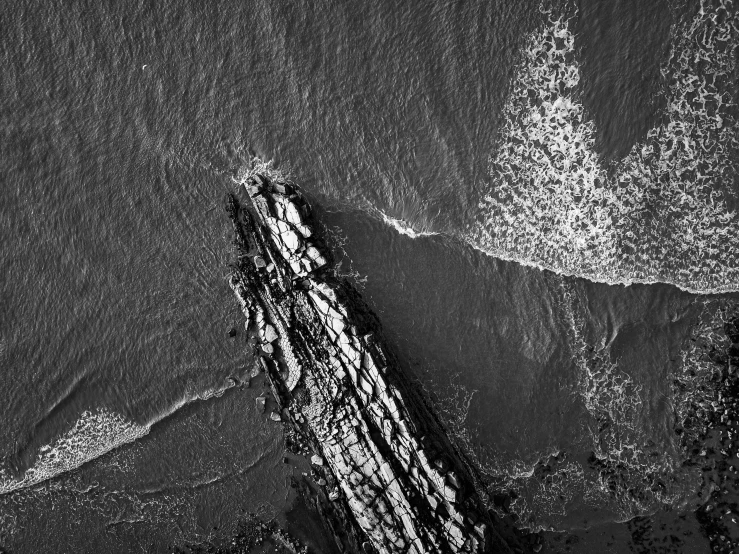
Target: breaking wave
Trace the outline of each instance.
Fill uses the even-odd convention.
[[[12,491],[32,486],[61,474],[75,469],[87,462],[101,456],[118,447],[136,440],[148,434],[150,426],[137,424],[127,420],[121,415],[105,410],[100,410],[95,412],[85,411],[72,428],[54,442],[41,448],[35,464],[20,478],[9,477],[0,470],[0,494],[6,494]]]
[[[52,443],[40,448],[34,465],[26,471],[22,477],[14,477],[0,467],[0,495],[36,485],[63,473],[74,470],[86,463],[99,457],[119,447],[137,440],[148,434],[152,426],[170,416],[188,403],[195,401],[205,401],[211,398],[222,396],[226,390],[236,385],[232,380],[220,387],[198,391],[188,391],[179,399],[146,423],[140,424],[128,420],[123,416],[105,409],[83,412],[73,427]]]
[[[730,1],[704,2],[694,19],[673,25],[670,56],[662,69],[667,104],[662,123],[649,131],[645,142],[635,145],[625,159],[608,167],[599,159],[595,147],[595,128],[578,97],[580,70],[568,19],[547,12],[548,25],[530,36],[518,70],[515,86],[504,108],[505,122],[500,132],[497,150],[489,162],[494,189],[480,202],[480,214],[467,238],[472,245],[501,258],[544,269],[613,284],[667,282],[694,293],[716,293],[739,290],[739,216],[730,206],[737,196],[739,145],[736,128],[739,110],[735,102],[736,88],[733,80],[739,36],[739,14]]]
[[[393,218],[381,211],[377,210],[383,222],[392,227],[399,233],[414,239],[417,238],[427,236],[433,236],[441,233],[430,231],[419,231],[410,226],[405,220],[401,219]]]

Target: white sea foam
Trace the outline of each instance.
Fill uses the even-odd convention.
[[[705,301],[698,321],[680,354],[680,362],[672,382],[672,395],[671,402],[677,424],[681,427],[685,444],[690,445],[699,441],[709,412],[713,412],[715,403],[719,401],[720,388],[714,378],[720,367],[711,357],[712,353],[721,356],[730,348],[731,342],[723,326],[739,314],[739,303],[722,298]]]
[[[266,177],[271,181],[273,180],[282,182],[291,183],[290,174],[290,170],[286,167],[276,168],[273,160],[264,160],[254,155],[253,157],[239,166],[237,173],[233,178],[234,182],[240,185],[245,184],[249,178],[257,174],[260,174]]]
[[[585,318],[580,314],[579,301],[575,292],[566,282],[562,282],[562,307],[569,324],[569,340],[578,374],[578,392],[588,413],[592,417],[594,425],[590,428],[595,453],[598,459],[630,462],[623,457],[629,450],[624,443],[625,438],[628,442],[633,441],[636,430],[636,417],[642,408],[641,389],[629,375],[620,370],[617,363],[612,361],[605,345],[589,345],[584,334]],[[604,434],[599,428],[608,423]]]
[[[32,486],[63,473],[77,468],[88,461],[92,460],[120,446],[134,441],[146,435],[150,430],[150,425],[142,425],[129,421],[121,415],[105,410],[100,410],[95,412],[85,411],[69,431],[50,444],[44,446],[40,449],[36,463],[19,478],[10,477],[0,472],[0,494],[6,494],[12,491]]]
[[[137,440],[147,435],[154,424],[168,417],[190,402],[222,396],[225,391],[233,386],[231,381],[223,386],[199,391],[189,390],[179,399],[145,423],[141,424],[130,421],[121,415],[105,409],[83,412],[73,427],[53,442],[40,448],[34,465],[26,471],[22,477],[12,477],[0,467],[0,495],[32,486],[66,472],[76,469],[87,462],[95,459],[119,447]]]
[[[612,358],[609,345],[604,342],[591,343],[586,330],[586,299],[567,279],[561,278],[555,304],[569,327],[568,340],[577,377],[572,400],[585,408],[576,431],[582,438],[576,446],[554,444],[541,453],[529,453],[526,459],[506,459],[493,451],[477,457],[468,441],[460,441],[460,446],[494,484],[490,492],[502,490],[515,494],[509,509],[516,513],[522,525],[533,530],[568,528],[567,513],[571,506],[596,508],[619,521],[652,513],[664,506],[685,506],[695,498],[700,482],[693,469],[683,464],[690,454],[677,444],[679,438],[672,428],[656,430],[656,436],[643,424],[652,408],[643,398],[646,391]],[[709,378],[717,366],[706,357],[706,347],[688,340],[678,375],[681,385],[675,388],[673,400],[678,422],[684,420],[691,405],[710,406],[717,393]],[[727,311],[719,318],[712,309],[710,322],[695,331],[709,345],[726,345],[715,337],[722,334]],[[591,452],[592,456],[587,464],[573,459]],[[665,437],[673,434],[675,444],[665,444]],[[671,425],[671,418],[665,418],[666,425]],[[706,328],[713,334],[708,339]]]
[[[380,210],[377,210],[383,222],[392,227],[399,233],[414,239],[421,237],[438,235],[438,232],[428,231],[420,231],[416,230],[403,219],[393,218],[389,216]]]
[[[590,345],[586,337],[582,300],[567,280],[561,280],[557,304],[569,326],[568,339],[578,377],[572,401],[584,405],[585,413],[579,424],[583,438],[577,457],[592,450],[594,464],[584,464],[567,458],[572,452],[555,450],[542,453],[532,464],[517,460],[500,463],[493,474],[502,477],[505,490],[516,493],[510,507],[519,517],[522,525],[535,530],[548,530],[563,522],[570,504],[587,505],[611,512],[617,520],[622,520],[652,512],[664,502],[671,502],[678,491],[653,493],[645,484],[651,476],[671,471],[676,465],[668,455],[652,456],[646,445],[649,439],[639,425],[639,417],[644,407],[640,394],[640,386],[611,359],[606,344]]]
[[[705,2],[693,21],[673,27],[670,57],[661,70],[666,84],[667,107],[664,120],[610,172],[599,160],[595,148],[595,129],[578,98],[580,71],[568,20],[549,14],[549,25],[531,35],[521,61],[515,85],[505,107],[505,122],[500,134],[497,151],[489,160],[494,189],[482,200],[480,217],[467,237],[471,244],[494,256],[561,273],[613,284],[668,282],[691,292],[717,293],[739,289],[739,217],[726,203],[735,194],[739,155],[732,78],[739,35],[739,15],[729,0],[718,3]]]
[[[584,301],[566,281],[561,281],[562,296],[560,306],[569,322],[569,341],[578,375],[577,392],[590,418],[582,425],[589,437],[594,458],[592,466],[584,475],[583,501],[596,506],[606,506],[617,514],[618,519],[624,521],[636,516],[651,513],[664,504],[675,505],[694,492],[686,483],[681,473],[682,460],[680,453],[663,446],[659,448],[642,424],[647,408],[642,399],[642,387],[613,361],[607,344],[589,344],[585,337]],[[651,488],[648,484],[661,481],[663,487]]]

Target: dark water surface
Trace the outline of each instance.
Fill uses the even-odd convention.
[[[290,172],[313,200],[336,248],[346,253],[341,269],[356,281],[382,320],[389,342],[405,368],[429,393],[454,437],[492,481],[518,497],[508,508],[528,527],[577,532],[583,553],[600,547],[609,532],[616,552],[626,552],[634,532],[618,522],[664,509],[669,527],[694,529],[697,538],[682,551],[699,552],[708,547],[687,507],[700,479],[680,466],[682,456],[674,428],[672,380],[688,335],[702,310],[702,298],[666,284],[615,286],[533,268],[537,260],[501,261],[476,239],[482,198],[497,186],[489,165],[508,117],[505,106],[517,82],[517,64],[531,34],[551,24],[536,2],[385,2],[70,2],[62,4],[11,1],[0,16],[0,134],[0,257],[4,269],[0,289],[0,545],[12,552],[164,552],[171,546],[228,538],[243,511],[284,516],[292,504],[289,481],[295,469],[284,462],[281,429],[254,408],[263,383],[245,387],[252,364],[241,317],[225,280],[231,237],[222,204],[233,173],[256,155]],[[661,73],[681,20],[693,18],[699,3],[582,1],[553,8],[570,16],[581,77],[576,93],[593,127],[593,158],[616,164],[662,120],[665,84]],[[602,473],[589,462],[594,451],[605,464],[618,464],[627,490],[649,490],[652,477],[670,465],[668,492],[631,496],[597,486]],[[733,258],[722,259],[716,276],[733,275]],[[545,464],[554,477],[542,481],[534,469]]]

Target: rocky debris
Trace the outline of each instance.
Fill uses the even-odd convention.
[[[260,413],[264,413],[266,409],[266,397],[264,396],[260,396],[255,399],[256,406],[258,410]]]
[[[255,378],[257,377],[262,373],[263,369],[261,363],[262,362],[258,362],[254,364],[250,373],[250,378]]]
[[[270,419],[273,421],[277,422],[281,422],[282,420],[282,418],[279,413],[273,412],[270,415]]]
[[[291,536],[273,520],[263,521],[256,514],[249,513],[239,516],[233,535],[226,540],[210,537],[207,541],[194,544],[178,545],[171,548],[172,554],[246,554],[257,550],[261,552],[268,551],[277,554],[309,554],[308,546],[301,545],[297,539]],[[0,547],[0,553],[4,551]]]
[[[263,362],[276,399],[284,414],[271,413],[274,421],[286,420],[295,435],[304,436],[321,451],[310,459],[323,476],[318,480],[330,488],[329,501],[345,507],[374,550],[386,554],[439,552],[476,553],[488,551],[494,539],[500,552],[510,551],[494,531],[480,507],[464,465],[455,456],[446,439],[431,418],[419,417],[423,409],[406,394],[403,380],[382,344],[377,321],[346,282],[339,281],[328,268],[328,258],[314,233],[308,205],[294,187],[256,175],[244,184],[252,203],[242,207],[232,195],[230,211],[243,253],[239,260],[254,258],[255,264],[238,263],[229,281],[246,316],[256,320],[262,349],[271,359]],[[257,258],[267,261],[263,266],[255,262]]]
[[[710,542],[712,551],[722,553],[736,552],[739,547],[739,483],[739,380],[734,369],[739,364],[737,344],[739,337],[738,331],[739,317],[728,319],[724,327],[727,340],[717,346],[713,360],[720,372],[720,378],[715,381],[716,393],[714,400],[696,408],[703,410],[703,419],[707,432],[702,435],[700,443],[693,443],[693,455],[698,449],[696,462],[702,469],[704,488],[708,495],[707,501],[695,514]]]
[[[264,335],[264,339],[267,343],[271,343],[277,340],[278,336],[273,326],[268,324],[265,327]]]
[[[729,554],[739,551],[739,439],[739,378],[735,370],[739,362],[736,356],[737,332],[739,304],[729,302],[725,303],[708,304],[712,309],[706,309],[707,319],[698,324],[690,338],[689,349],[683,360],[690,360],[675,377],[674,388],[682,393],[676,404],[677,433],[680,438],[680,444],[687,456],[683,466],[694,467],[701,478],[701,486],[696,498],[700,504],[696,511],[696,518],[709,541],[712,552]],[[724,336],[715,331],[722,328],[722,319]]]
[[[314,454],[311,458],[311,463],[315,465],[322,466],[323,466],[324,462],[322,457],[316,454]]]

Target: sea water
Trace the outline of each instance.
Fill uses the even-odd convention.
[[[226,282],[231,236],[222,201],[236,171],[257,156],[293,178],[310,196],[340,261],[338,271],[353,279],[380,317],[403,368],[424,389],[456,443],[485,475],[492,498],[504,491],[522,527],[577,532],[666,509],[676,523],[702,488],[698,475],[681,466],[685,456],[675,431],[676,411],[685,399],[674,387],[674,377],[705,361],[688,340],[719,312],[703,295],[737,290],[736,8],[730,1],[621,3],[590,0],[577,3],[291,2],[139,3],[48,5],[22,1],[3,17],[0,188],[3,317],[0,321],[0,544],[14,552],[134,551],[228,539],[242,510],[273,515],[289,511],[290,464],[283,464],[281,429],[254,408],[262,383],[246,387],[253,363],[241,317]]]

